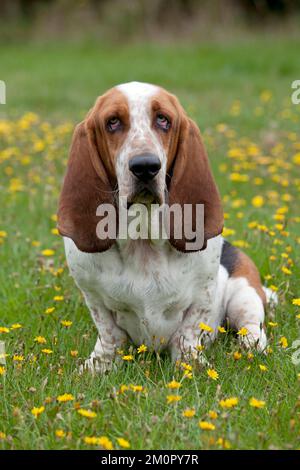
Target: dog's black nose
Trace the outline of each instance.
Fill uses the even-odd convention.
[[[129,162],[129,169],[140,181],[147,182],[153,179],[158,173],[161,167],[161,162],[157,156],[149,153],[150,154],[144,154],[133,157]]]

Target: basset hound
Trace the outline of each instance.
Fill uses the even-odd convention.
[[[111,368],[117,350],[122,349],[127,341],[156,350],[167,349],[174,361],[184,357],[201,358],[201,346],[214,340],[218,333],[218,327],[225,323],[234,330],[245,328],[239,337],[246,347],[255,347],[262,351],[266,348],[266,336],[263,328],[266,291],[262,286],[257,268],[248,256],[222,238],[223,216],[221,201],[197,125],[188,117],[176,97],[159,86],[137,82],[130,82],[112,88],[99,98],[84,120],[75,129],[66,173],[60,197],[58,215],[58,229],[64,240],[67,262],[72,276],[82,292],[98,331],[98,337],[94,350],[84,366],[92,371],[102,372]],[[115,237],[100,239],[97,235],[98,205],[109,204],[117,208],[119,196],[125,197],[129,206],[134,202],[148,205],[155,202],[180,205],[204,204],[204,243],[201,249],[186,251],[186,237],[175,238],[172,229],[168,239],[149,240],[135,239],[122,240]]]

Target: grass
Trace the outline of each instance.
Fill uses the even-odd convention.
[[[191,46],[136,45],[105,48],[91,44],[63,45],[0,46],[1,78],[7,85],[7,105],[0,107],[0,235],[0,285],[1,305],[0,336],[8,355],[0,380],[0,447],[7,449],[64,449],[87,448],[98,445],[120,447],[117,438],[124,437],[134,449],[202,449],[227,448],[239,449],[298,448],[300,437],[299,410],[299,368],[292,363],[292,342],[299,337],[299,308],[291,302],[299,296],[299,252],[300,234],[299,201],[300,179],[300,138],[299,131],[300,107],[290,104],[291,82],[299,77],[299,42],[286,39],[279,42],[265,40],[238,44]],[[265,284],[277,290],[280,305],[267,311],[268,354],[247,356],[232,333],[220,334],[217,342],[205,353],[219,376],[214,382],[207,374],[207,370],[194,368],[192,378],[183,378],[183,366],[173,366],[167,356],[158,357],[150,352],[140,354],[132,347],[133,360],[105,376],[78,375],[78,367],[94,347],[96,332],[82,297],[67,272],[61,239],[54,233],[56,205],[74,123],[82,118],[97,96],[114,84],[134,79],[158,83],[175,92],[202,129],[216,178],[222,194],[226,216],[226,237],[252,256],[259,268]],[[221,408],[219,401],[229,397],[238,397],[238,404],[231,408]],[[265,406],[257,410],[248,404],[251,397],[265,401]],[[77,413],[79,408],[94,410],[96,417],[89,419]],[[215,430],[200,430],[198,420],[213,422]],[[71,393],[75,400],[59,403],[56,398],[65,393]],[[165,386],[174,378],[183,385],[176,391]],[[181,401],[168,404],[166,396],[179,393]],[[191,418],[182,417],[185,408],[195,408],[196,414]],[[84,441],[86,437],[106,437],[111,441]],[[44,410],[35,418],[30,410],[44,406]],[[71,320],[71,326],[63,326],[62,320]],[[34,340],[39,336],[45,338],[46,344]],[[214,420],[208,413],[215,410],[218,415]],[[139,392],[129,384],[144,387]],[[288,346],[283,348],[282,337],[286,338]],[[122,385],[128,385],[130,390],[119,390]],[[50,307],[56,307],[52,313],[44,313]],[[63,296],[63,300],[54,300],[54,296]]]

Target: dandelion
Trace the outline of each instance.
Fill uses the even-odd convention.
[[[37,417],[42,414],[44,412],[45,408],[46,407],[42,406],[40,407],[36,407],[32,408],[31,412],[35,418],[39,418]]]
[[[278,326],[278,323],[276,322],[269,321],[268,324],[270,327],[274,328]]]
[[[43,351],[41,352],[47,355],[49,355],[53,354],[53,350],[45,348],[45,349],[40,350]]]
[[[229,441],[221,437],[222,438],[220,438],[216,441],[217,445],[221,446],[223,449],[227,449],[227,450],[231,448],[231,445]]]
[[[284,274],[289,275],[293,274],[292,273],[292,271],[286,267],[284,266],[282,266],[281,270]]]
[[[133,392],[142,392],[143,390],[143,386],[139,385],[132,385],[131,383],[130,387]]]
[[[55,436],[59,438],[64,438],[66,435],[65,431],[61,429],[57,429],[55,432]]]
[[[81,408],[77,410],[78,414],[89,419],[95,419],[93,418],[97,417],[97,413],[91,410],[87,409],[85,409]]]
[[[61,403],[64,402],[73,401],[75,399],[73,395],[69,393],[64,393],[66,394],[59,395],[56,399],[57,401]]]
[[[10,329],[6,327],[0,327],[0,333],[9,333]]]
[[[212,369],[209,369],[206,371],[208,376],[213,380],[217,380],[219,376],[218,372],[216,370]]]
[[[170,389],[177,389],[181,387],[181,383],[178,382],[174,380],[173,380],[167,384],[167,387]]]
[[[125,361],[129,361],[127,362],[132,361],[133,361],[134,358],[133,355],[125,355],[121,357],[123,358],[122,359]]]
[[[185,409],[182,414],[183,417],[190,418],[194,417],[196,413],[196,411],[193,407],[192,409]]]
[[[292,304],[298,306],[300,306],[300,298],[295,298],[292,300]]]
[[[110,439],[104,436],[98,438],[98,445],[100,445],[103,449],[108,450],[113,450],[113,445]]]
[[[71,349],[70,354],[72,357],[77,357],[78,355],[78,351],[76,350],[72,350]]]
[[[138,354],[140,354],[147,351],[147,349],[148,349],[146,345],[143,344],[139,346],[137,350]]]
[[[15,330],[16,329],[20,329],[24,327],[20,324],[18,323],[16,323],[11,325],[11,329]]]
[[[266,366],[265,365],[259,364],[259,366],[260,370],[264,372],[268,370]]]
[[[266,404],[265,401],[256,399],[257,398],[252,397],[249,401],[249,405],[252,407],[257,408],[263,408],[265,405]]]
[[[242,354],[238,351],[237,351],[233,353],[233,356],[234,360],[240,360],[242,356]]]
[[[51,249],[46,249],[42,250],[41,254],[46,257],[53,256],[55,253],[55,251]]]
[[[61,320],[61,322],[60,322],[62,326],[64,326],[68,328],[69,327],[73,324],[73,322],[69,320]]]
[[[50,314],[54,312],[55,308],[56,307],[50,307],[45,310],[45,314]]]
[[[13,357],[13,361],[20,362],[24,361],[24,356],[22,355],[14,355]]]
[[[59,296],[54,296],[53,300],[57,302],[59,302],[64,300],[64,296],[60,295],[62,296],[57,295]]]
[[[209,417],[214,420],[217,419],[218,415],[218,413],[216,411],[212,410],[211,409],[208,413]]]
[[[0,440],[5,440],[6,438],[6,434],[4,432],[0,431]]]
[[[120,447],[128,449],[129,447],[130,449],[130,443],[126,440],[124,438],[120,437],[121,438],[117,438],[117,441]]]
[[[259,208],[263,206],[265,201],[264,202],[264,198],[261,196],[256,196],[254,197],[253,197],[251,201],[252,205],[256,208]]]
[[[34,338],[34,341],[40,344],[45,344],[47,341],[45,337],[41,336],[38,336]]]
[[[0,366],[0,376],[5,374],[6,372],[6,370],[4,366]]]
[[[214,424],[207,421],[199,421],[199,425],[200,429],[205,430],[212,431],[216,429],[214,428],[216,428]]]
[[[213,328],[206,324],[202,322],[199,325],[199,327],[200,329],[209,333],[212,333],[213,332]]]
[[[219,404],[222,408],[232,408],[236,406],[237,406],[238,402],[239,401],[237,397],[229,397],[231,398],[227,398],[220,401]]]
[[[247,328],[243,327],[236,333],[241,336],[245,336],[249,333],[248,332]]]
[[[286,337],[284,336],[282,336],[279,341],[279,343],[283,349],[287,348],[288,346],[288,342]]]
[[[220,326],[219,325],[218,330],[220,333],[226,333],[226,329],[224,327]]]
[[[167,398],[167,404],[175,403],[181,400],[182,398],[181,396],[177,395],[168,395]]]

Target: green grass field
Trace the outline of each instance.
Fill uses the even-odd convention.
[[[5,344],[6,362],[0,368],[0,449],[52,449],[121,448],[129,445],[134,449],[296,449],[300,442],[300,367],[292,363],[292,342],[300,337],[299,283],[300,222],[299,209],[300,174],[300,105],[291,105],[291,82],[300,78],[299,41],[262,39],[247,43],[169,46],[157,45],[108,47],[92,44],[65,45],[61,44],[0,47],[1,79],[7,82],[7,105],[0,105],[0,339]],[[56,234],[54,216],[73,126],[83,117],[98,95],[115,84],[132,80],[156,82],[176,93],[202,130],[216,179],[223,197],[226,220],[225,237],[252,256],[260,270],[264,284],[277,291],[280,305],[267,311],[266,322],[269,345],[267,355],[249,354],[239,348],[238,340],[231,332],[221,333],[217,342],[205,353],[218,378],[210,378],[205,367],[184,375],[184,365],[173,366],[167,356],[159,357],[149,351],[139,354],[134,346],[122,353],[133,355],[133,361],[123,361],[119,369],[104,376],[78,375],[79,366],[95,346],[96,331],[80,293],[68,275],[61,238]],[[182,385],[172,390],[166,385],[174,379]],[[253,408],[249,402],[252,397],[264,402]],[[209,422],[208,429],[200,429],[199,421]],[[168,395],[178,395],[178,400],[168,403]],[[237,400],[221,401],[234,396]]]

